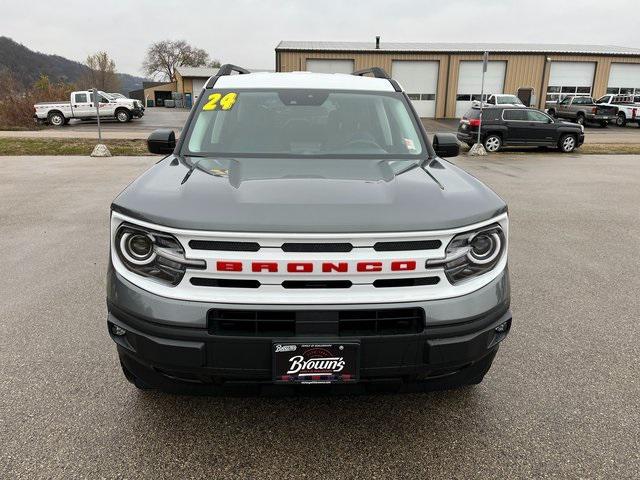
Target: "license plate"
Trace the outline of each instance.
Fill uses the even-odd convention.
[[[322,344],[274,342],[272,347],[273,369],[273,382],[280,383],[321,384],[338,383],[346,383],[357,382],[359,375],[359,343],[344,343]]]

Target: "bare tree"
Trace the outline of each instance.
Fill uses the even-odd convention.
[[[204,49],[193,47],[183,40],[163,40],[153,44],[148,48],[143,65],[143,71],[148,75],[155,78],[159,77],[163,77],[167,78],[171,81],[175,80],[175,68],[180,65],[195,67],[204,66],[210,63],[209,55]],[[214,62],[219,63],[216,59]]]
[[[87,88],[94,87],[107,92],[117,92],[120,88],[120,82],[118,78],[115,66],[115,62],[105,51],[101,51],[87,57],[86,64],[88,69],[80,83]]]

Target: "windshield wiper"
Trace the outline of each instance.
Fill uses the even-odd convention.
[[[191,162],[190,166],[188,171],[184,177],[181,182],[182,186],[190,177],[196,168],[198,168],[198,165],[202,158],[205,158],[203,157],[197,157],[199,158],[195,162]]]

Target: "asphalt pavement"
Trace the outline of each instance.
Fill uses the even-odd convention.
[[[504,155],[481,158],[460,157],[456,162],[493,187],[511,205],[510,256],[514,324],[483,384],[449,392],[330,397],[193,397],[136,391],[121,375],[115,348],[106,331],[105,280],[108,245],[109,202],[120,190],[155,161],[155,157],[94,159],[83,157],[0,157],[0,479],[40,478],[429,478],[433,479],[540,478],[632,479],[640,472],[640,284],[638,252],[640,241],[640,159],[636,156]]]
[[[147,108],[143,117],[124,124],[120,124],[114,120],[102,120],[102,138],[111,139],[146,139],[153,130],[161,128],[172,129],[179,135],[185,123],[189,113],[187,109],[163,108]],[[33,138],[97,138],[97,122],[89,121],[71,120],[70,124],[63,127],[48,127],[35,131],[0,131],[0,138],[22,137]],[[595,125],[586,125],[585,144],[640,144],[640,129],[637,124],[629,123],[624,129],[611,125],[605,128]],[[456,133],[459,123],[459,119],[421,119],[428,133]]]

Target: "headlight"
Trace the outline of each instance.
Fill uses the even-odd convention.
[[[426,268],[442,267],[451,284],[457,284],[469,278],[478,276],[493,269],[502,257],[506,249],[506,239],[502,227],[496,223],[487,227],[455,236],[446,248],[446,255],[444,259],[428,260],[426,264]]]
[[[206,262],[202,260],[187,259],[184,255],[184,249],[176,238],[169,234],[152,230],[129,224],[122,224],[117,229],[115,236],[115,248],[119,258],[129,270],[146,277],[150,277],[171,285],[176,285],[182,280],[187,268],[198,269],[206,269]]]

